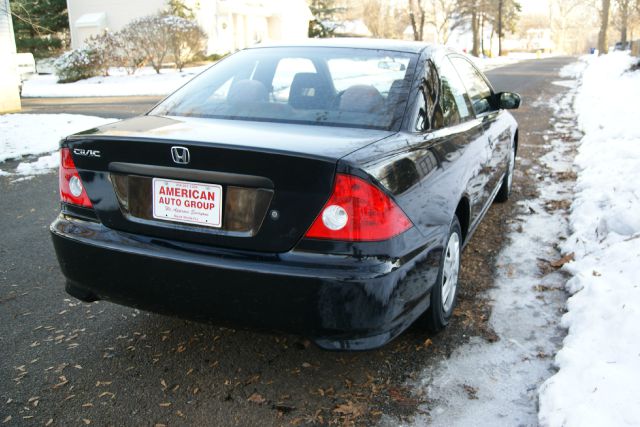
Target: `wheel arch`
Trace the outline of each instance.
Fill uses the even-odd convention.
[[[469,200],[467,196],[463,196],[458,203],[455,211],[455,215],[456,215],[460,224],[462,235],[462,242],[466,243],[469,231],[471,213],[470,210],[470,204]]]

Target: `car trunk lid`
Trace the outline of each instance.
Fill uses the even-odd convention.
[[[283,252],[291,249],[311,224],[329,196],[338,159],[360,147],[388,136],[388,132],[309,126],[199,119],[181,119],[146,116],[91,130],[68,138],[65,143],[71,150],[74,161],[99,219],[104,225],[117,230],[177,241],[256,251]],[[162,190],[172,195],[177,191],[187,194],[180,186],[210,195],[208,201],[216,200],[221,224],[187,222],[183,217],[160,218],[156,215]],[[177,163],[172,151],[175,146],[189,151],[189,163]],[[188,197],[181,200],[186,203],[196,203]]]

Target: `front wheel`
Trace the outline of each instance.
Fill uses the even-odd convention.
[[[437,280],[431,292],[430,299],[430,306],[425,316],[426,325],[432,332],[437,332],[443,329],[448,325],[454,309],[456,300],[460,267],[462,241],[460,224],[458,218],[454,217],[450,227],[449,233],[441,262]]]

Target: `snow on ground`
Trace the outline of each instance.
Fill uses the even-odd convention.
[[[18,165],[14,173],[20,175],[32,175],[46,173],[59,165],[58,145],[60,140],[65,136],[118,120],[116,119],[107,119],[91,116],[64,114],[9,114],[0,116],[0,166],[8,159],[20,159],[25,156],[47,154],[32,162],[23,162]],[[0,176],[12,174],[0,169]]]
[[[123,69],[112,69],[108,77],[100,76],[87,79],[72,83],[58,84],[56,75],[37,75],[24,82],[22,94],[23,97],[69,97],[116,96],[168,95],[186,83],[192,78],[210,66],[205,66],[186,68],[181,72],[174,69],[163,69],[159,75],[152,68],[147,67],[137,71],[134,75],[127,75]]]
[[[582,61],[584,72],[575,105],[580,127],[585,134],[575,160],[579,171],[570,219],[573,234],[562,247],[566,253],[575,253],[576,261],[564,267],[574,277],[567,283],[568,291],[574,294],[567,302],[568,312],[562,317],[562,325],[568,328],[568,334],[555,360],[560,370],[541,387],[539,424],[552,426],[615,425],[640,425],[640,189],[640,125],[638,103],[640,99],[640,71],[626,72],[633,60],[625,53],[615,53]]]
[[[456,426],[537,425],[538,386],[552,374],[552,356],[559,347],[564,333],[559,323],[566,296],[562,288],[565,279],[560,271],[542,275],[539,268],[540,260],[555,260],[559,256],[554,244],[569,235],[567,219],[557,211],[547,211],[546,206],[571,198],[571,182],[557,179],[558,175],[572,171],[572,130],[575,125],[571,104],[575,89],[549,102],[557,109],[554,120],[554,130],[544,136],[550,152],[541,159],[541,166],[525,159],[520,160],[516,173],[538,183],[540,198],[518,202],[516,218],[510,218],[509,242],[499,255],[495,286],[488,296],[494,303],[489,324],[500,338],[492,344],[480,338],[472,338],[470,342],[457,349],[451,356],[425,371],[416,386],[430,401],[422,408],[425,414],[413,420],[415,425]],[[394,425],[396,420],[387,420],[386,424]],[[520,143],[526,145],[526,137]]]

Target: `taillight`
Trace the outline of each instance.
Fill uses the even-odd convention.
[[[306,238],[339,240],[344,241],[379,241],[391,238],[403,232],[412,227],[412,223],[392,199],[378,188],[362,179],[355,176],[337,173],[332,194],[319,215],[305,235]]]
[[[73,161],[69,148],[62,148],[60,151],[61,158],[60,160],[59,179],[60,196],[62,202],[89,208],[93,207],[91,202],[87,195],[78,172]]]

